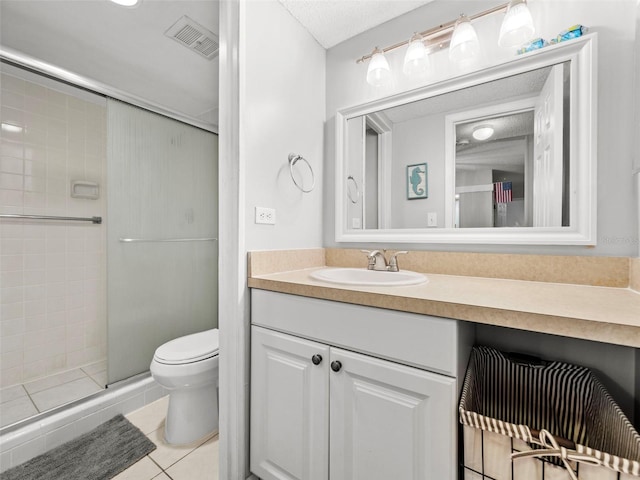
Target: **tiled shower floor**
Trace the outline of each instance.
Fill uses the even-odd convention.
[[[0,390],[0,428],[29,417],[33,415],[82,398],[99,391],[103,390],[106,383],[106,360],[93,364],[19,385],[10,386]]]

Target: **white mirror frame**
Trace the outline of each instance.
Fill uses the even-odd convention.
[[[335,216],[335,242],[428,243],[483,244],[596,245],[597,183],[597,84],[597,65],[596,60],[597,34],[593,33],[582,37],[543,48],[517,57],[504,63],[413,90],[359,105],[339,110],[336,115]],[[406,229],[375,229],[367,230],[347,229],[346,162],[347,149],[345,133],[349,119],[469,87],[570,60],[570,173],[570,227],[438,228]]]

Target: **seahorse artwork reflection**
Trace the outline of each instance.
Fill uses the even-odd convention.
[[[422,179],[421,174],[426,173],[419,168],[421,167],[415,167],[412,171],[410,178],[411,183],[413,192],[417,195],[424,195],[424,189],[419,187],[423,180]]]

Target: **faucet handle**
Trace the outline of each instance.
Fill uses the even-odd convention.
[[[384,257],[384,252],[385,254],[386,250],[377,250],[379,249],[373,250],[368,250],[360,249],[361,252],[366,254],[369,259],[375,259],[376,256],[380,254]]]
[[[389,271],[397,272],[399,269],[397,261],[397,256],[402,254],[406,254],[409,252],[407,251],[399,251],[394,253],[391,257],[389,261]]]
[[[388,270],[388,264],[384,253],[387,250],[374,250],[370,251],[366,250],[360,250],[367,255],[368,259],[368,270]]]
[[[371,251],[362,249],[361,248],[361,252],[366,254],[367,255],[368,263],[368,269],[373,269],[374,266],[376,261],[375,257],[376,251],[376,250]]]
[[[387,250],[386,249],[382,249],[370,250],[361,249],[360,251],[368,256],[374,256],[380,253],[385,254]],[[403,252],[406,253],[408,252]]]

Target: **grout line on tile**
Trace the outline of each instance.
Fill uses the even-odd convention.
[[[173,477],[165,470],[163,470],[163,473],[171,480],[173,480]]]
[[[167,469],[172,467],[174,465],[185,459],[192,454],[198,449],[204,446],[206,443],[219,436],[219,432],[215,432],[217,433],[211,435],[207,437],[199,444],[183,457],[167,468]]]
[[[42,411],[38,408],[36,404],[32,398],[31,395],[25,387],[25,389],[26,393],[29,400],[32,404],[38,413],[42,413]],[[23,387],[24,389],[24,384]]]
[[[160,473],[154,477],[152,478],[160,478],[160,477],[163,473],[169,480],[173,480],[173,477],[165,470],[163,470],[162,473]]]
[[[87,377],[95,383],[99,388],[104,390],[104,386],[103,386],[99,383],[98,382],[93,376],[87,374]]]
[[[202,446],[207,442],[220,434],[217,432],[195,441],[187,445],[193,445],[193,448],[187,453],[166,467],[167,468],[162,470],[165,471],[171,468],[178,463],[183,460],[196,450]],[[159,437],[164,443],[164,421],[160,427],[147,435],[148,438],[153,433],[159,430],[163,430]],[[158,465],[161,469],[163,468],[159,465]],[[171,445],[168,446],[171,447]]]
[[[84,377],[80,377],[58,385],[54,385],[46,389],[35,392],[32,394],[23,386],[26,392],[29,399],[34,406],[37,412],[42,413],[51,410],[51,408],[45,409],[41,410],[33,399],[32,395],[40,394],[49,390],[56,388],[63,387],[68,384],[86,378],[90,380],[95,384],[103,391],[105,387],[101,387],[91,376],[86,374],[80,367],[79,369],[84,375]],[[87,395],[82,395],[78,397],[69,401],[81,400],[80,399],[85,397]],[[56,408],[69,402],[66,402],[62,404],[52,408]]]
[[[18,398],[23,397],[28,395],[28,393],[24,386],[24,384],[16,384],[14,385],[10,385],[2,388],[0,391],[5,390],[12,389],[18,387],[20,387],[25,394],[26,395],[20,395],[14,399],[13,397],[11,400],[2,400],[0,401],[0,405],[6,403],[6,402],[14,400]]]
[[[147,459],[148,458],[155,464],[164,472],[164,470],[162,466],[157,462],[149,455],[147,455]]]

